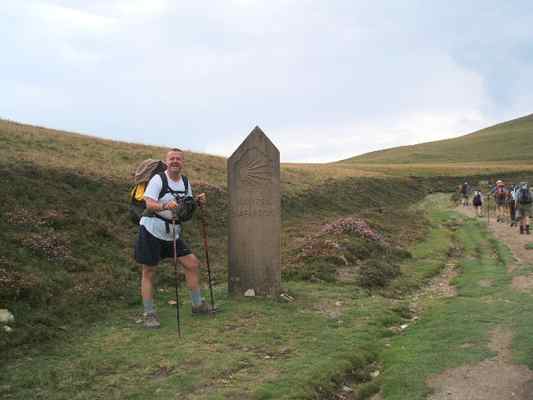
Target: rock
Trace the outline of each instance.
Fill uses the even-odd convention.
[[[348,392],[347,393],[353,392],[353,389],[350,387],[346,385],[345,384],[342,388],[343,393],[344,392]]]
[[[9,326],[5,325],[4,328],[5,332],[9,333],[13,331],[13,329]]]
[[[0,323],[5,323],[14,322],[15,319],[14,318],[13,314],[6,309],[0,309]]]
[[[338,301],[334,304],[338,307],[342,306],[342,302]]]
[[[373,379],[374,377],[374,379],[378,377],[380,375],[380,371],[377,370],[375,371],[370,374]]]
[[[252,289],[249,289],[245,291],[244,296],[247,297],[255,297],[255,291],[252,287]]]
[[[178,303],[174,300],[169,300],[168,303],[170,305],[175,305]]]
[[[400,328],[401,330],[405,330],[408,326],[408,324],[404,324],[400,326]]]
[[[288,302],[293,302],[294,300],[295,299],[291,296],[285,293],[281,293],[283,294],[280,294],[280,298],[285,301]]]

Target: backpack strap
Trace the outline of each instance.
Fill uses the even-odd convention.
[[[173,195],[177,195],[178,194],[183,193],[187,196],[189,189],[189,182],[187,176],[183,175],[181,177],[184,184],[185,191],[175,191],[170,189],[165,171],[158,173],[160,177],[162,182],[162,187],[158,197],[160,200],[165,194],[170,193]],[[165,222],[165,229],[168,234],[170,231],[170,221],[154,213],[153,216]]]
[[[162,181],[162,187],[158,197],[158,199],[161,199],[166,193],[170,193],[173,195],[179,194],[183,194],[187,195],[189,190],[189,181],[187,177],[188,176],[183,175],[181,176],[184,186],[184,191],[175,191],[169,188],[168,179],[165,172],[163,172],[158,174],[160,177]]]
[[[158,199],[161,199],[170,189],[168,183],[168,179],[165,172],[164,171],[158,174],[162,182],[162,187],[159,194]]]

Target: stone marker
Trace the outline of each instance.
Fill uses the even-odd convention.
[[[281,235],[280,164],[279,152],[258,126],[256,127],[228,160],[228,184],[230,203],[229,230],[229,293],[242,295],[251,289],[259,296],[279,296],[281,280],[280,259]]]

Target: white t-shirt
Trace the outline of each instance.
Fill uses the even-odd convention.
[[[144,226],[150,234],[162,240],[171,241],[173,240],[172,233],[172,226],[170,226],[170,232],[167,234],[165,221],[155,217],[145,217],[143,216],[140,221],[140,225]],[[160,175],[154,175],[149,182],[146,188],[144,195],[145,198],[149,198],[153,200],[162,202],[164,204],[174,199],[174,197],[171,193],[167,193],[160,199],[158,198],[163,184]],[[169,178],[167,172],[165,172],[168,181],[168,185],[171,190],[183,192],[185,191],[185,186],[181,176],[178,182]],[[170,210],[167,210],[156,213],[164,218],[171,219],[173,214]],[[188,193],[179,194],[180,197],[192,197],[192,190],[189,182]],[[181,229],[180,225],[176,225],[176,239],[179,237]]]

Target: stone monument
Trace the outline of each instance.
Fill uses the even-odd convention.
[[[281,210],[280,187],[280,157],[277,149],[259,127],[255,128],[228,160],[228,185],[230,204],[229,229],[229,294],[240,295],[277,296],[280,290],[281,280]]]

